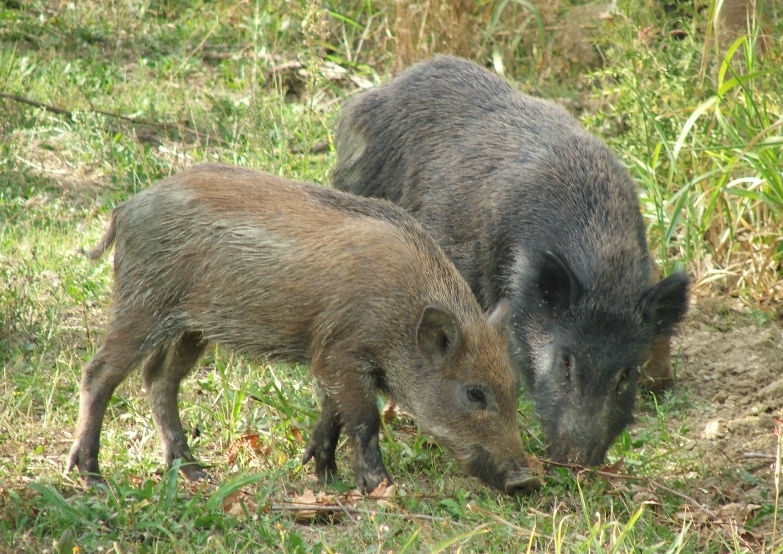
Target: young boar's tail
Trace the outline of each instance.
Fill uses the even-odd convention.
[[[116,231],[116,217],[117,211],[116,209],[111,213],[110,223],[108,228],[99,243],[93,248],[89,250],[85,250],[84,248],[79,248],[79,252],[91,260],[95,260],[101,257],[106,250],[110,248],[115,239]]]

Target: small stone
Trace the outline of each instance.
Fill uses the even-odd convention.
[[[714,420],[707,423],[704,430],[703,434],[705,438],[709,440],[713,440],[719,437],[723,434],[719,420]]]

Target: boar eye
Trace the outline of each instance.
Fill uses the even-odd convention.
[[[571,369],[572,363],[571,356],[567,354],[562,354],[562,365],[564,369],[566,379],[569,383],[571,380]]]
[[[616,389],[618,393],[621,393],[623,389],[627,386],[628,381],[630,377],[630,370],[627,366],[618,372],[617,385]]]
[[[467,389],[467,395],[470,401],[476,403],[481,404],[483,408],[487,406],[486,396],[484,392],[481,388],[473,386]]]

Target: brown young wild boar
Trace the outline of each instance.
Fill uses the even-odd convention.
[[[511,302],[512,358],[520,368],[546,433],[550,455],[554,460],[592,465],[601,463],[614,439],[632,419],[638,368],[645,352],[655,341],[667,338],[687,310],[688,277],[677,272],[653,285],[644,226],[634,183],[615,155],[556,104],[520,94],[502,79],[474,63],[454,57],[441,56],[413,66],[383,86],[363,92],[345,105],[336,136],[337,158],[333,184],[337,189],[393,201],[417,218],[449,256],[485,308],[507,298]]]
[[[91,483],[100,480],[98,457],[101,426],[110,395],[135,367],[140,366],[167,464],[180,457],[185,478],[196,480],[206,476],[189,450],[178,412],[177,397],[180,384],[211,341],[220,343],[239,353],[295,363],[308,363],[323,392],[322,412],[304,452],[303,464],[314,457],[318,479],[329,482],[336,470],[335,451],[342,428],[352,441],[356,484],[363,492],[374,489],[383,479],[390,480],[381,458],[376,394],[380,390],[412,413],[420,425],[451,451],[468,473],[509,494],[537,490],[541,483],[529,469],[516,422],[516,376],[509,363],[506,325],[507,307],[503,303],[487,317],[450,261],[413,218],[391,204],[235,167],[208,164],[183,171],[138,194],[114,210],[108,231],[99,246],[87,255],[95,259],[115,242],[113,307],[103,343],[83,370],[77,428],[67,467],[77,467]]]

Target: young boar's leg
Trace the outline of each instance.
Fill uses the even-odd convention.
[[[187,480],[192,481],[206,479],[207,475],[197,462],[190,451],[180,418],[177,400],[181,380],[189,373],[203,353],[207,344],[200,333],[187,333],[167,348],[161,347],[146,362],[142,370],[143,377],[155,423],[163,446],[164,458],[169,468],[175,459],[182,459],[181,471]]]
[[[329,483],[333,481],[337,470],[335,456],[336,449],[339,438],[341,427],[337,404],[327,393],[323,396],[320,416],[312,432],[302,458],[302,465],[306,464],[311,458],[315,458],[316,474],[321,483]]]
[[[67,471],[77,467],[89,486],[102,482],[100,475],[98,461],[99,445],[102,422],[110,399],[115,389],[145,357],[145,353],[142,349],[143,337],[133,330],[118,326],[116,320],[108,331],[103,343],[92,358],[83,368],[80,389],[79,411],[74,441],[68,457]]]
[[[383,480],[392,482],[384,466],[379,446],[380,415],[376,403],[376,385],[371,368],[367,368],[367,363],[350,353],[338,352],[339,348],[333,347],[328,351],[314,358],[311,365],[313,373],[325,386],[332,401],[336,404],[339,420],[351,440],[354,451],[354,469],[357,488],[364,493],[373,491]],[[333,423],[323,423],[325,430],[332,431]],[[327,412],[327,417],[335,418]]]

